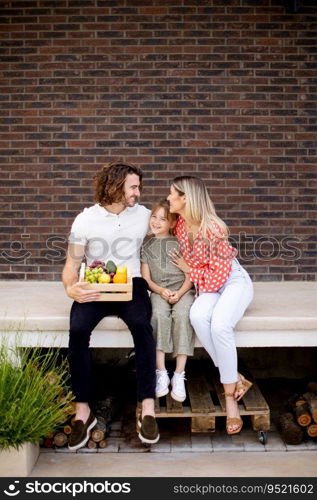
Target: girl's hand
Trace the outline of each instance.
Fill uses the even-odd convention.
[[[186,274],[189,274],[190,272],[190,268],[180,252],[175,249],[171,251],[168,254],[171,259],[172,263]]]
[[[170,290],[166,288],[163,288],[160,294],[161,297],[167,301],[169,301],[170,296],[174,293]]]
[[[174,304],[178,302],[179,301],[181,297],[178,291],[174,291],[170,296],[169,301],[170,304]]]

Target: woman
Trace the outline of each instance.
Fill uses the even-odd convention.
[[[181,255],[173,252],[171,257],[175,265],[189,275],[191,281],[195,284],[197,297],[190,310],[190,317],[191,323],[201,343],[211,357],[220,374],[220,380],[223,385],[226,402],[226,411],[227,417],[226,426],[228,434],[235,434],[241,431],[243,423],[239,413],[238,402],[251,386],[251,382],[247,381],[237,370],[237,353],[234,335],[234,328],[236,324],[242,317],[253,297],[253,286],[250,277],[235,257],[237,252],[229,243],[227,226],[216,214],[214,206],[208,194],[206,187],[200,178],[193,176],[180,176],[173,180],[168,198],[170,206],[170,212],[179,214],[175,232],[181,248]]]

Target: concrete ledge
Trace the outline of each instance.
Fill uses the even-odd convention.
[[[254,282],[255,294],[254,299],[241,321],[236,325],[236,342],[238,347],[317,346],[317,283],[313,282]],[[69,312],[73,301],[66,296],[62,283],[58,282],[32,281],[26,282],[13,280],[0,282],[0,333],[21,329],[23,333],[22,345],[67,346],[69,323]],[[103,318],[94,331],[91,340],[91,347],[132,347],[133,343],[129,330],[122,320],[113,316]],[[196,338],[196,347],[201,346]]]
[[[11,447],[7,450],[0,450],[0,477],[25,477],[29,475],[38,459],[40,450],[38,444],[25,443],[17,450]]]

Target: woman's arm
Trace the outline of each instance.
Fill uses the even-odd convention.
[[[231,245],[227,239],[218,237],[210,229],[207,233],[207,237],[196,242],[194,250],[194,255],[191,255],[189,266],[184,258],[177,252],[171,255],[173,263],[186,274],[199,290],[205,291],[216,292],[226,281],[230,273],[232,266],[232,260],[237,254],[237,250]],[[177,236],[181,245],[183,234],[181,231]],[[184,254],[186,258],[186,247]]]
[[[141,265],[141,271],[142,277],[146,280],[151,291],[152,291],[158,294],[163,298],[166,300],[168,300],[172,292],[168,289],[162,287],[153,282],[151,278],[150,269],[148,264],[142,262]]]

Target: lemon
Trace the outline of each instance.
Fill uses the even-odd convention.
[[[118,266],[116,272],[116,274],[127,274],[127,267],[122,265],[120,266]]]
[[[103,273],[99,276],[98,281],[100,283],[110,283],[111,279],[110,275],[106,273]]]

